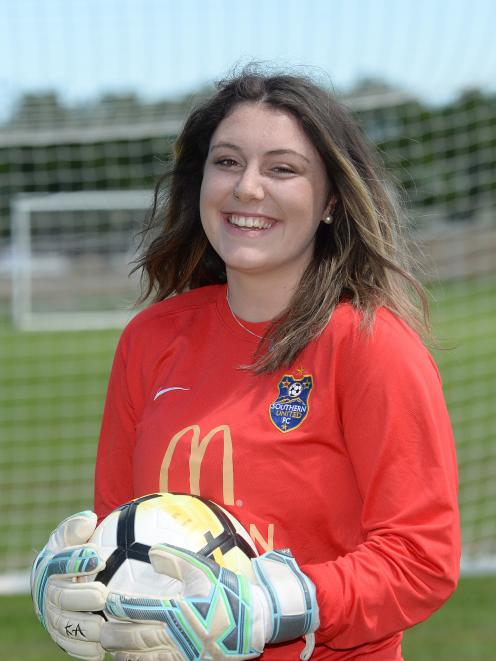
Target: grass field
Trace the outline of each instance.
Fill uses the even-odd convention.
[[[456,439],[460,476],[460,503],[464,537],[465,553],[496,556],[496,331],[496,282],[493,278],[477,279],[441,284],[431,289],[433,303],[432,308],[434,332],[441,348],[432,349],[442,377],[444,390]]]
[[[26,568],[46,539],[47,533],[63,516],[91,505],[93,464],[106,384],[118,331],[40,333],[21,333],[13,331],[5,316],[0,324],[0,479],[3,488],[0,506],[0,572]],[[496,556],[496,283],[493,278],[438,285],[432,289],[434,330],[440,346],[432,350],[440,369],[456,437],[460,468],[460,495],[465,551]],[[406,633],[405,658],[412,661],[496,660],[496,636],[494,624],[496,576],[487,578],[465,577],[449,604],[427,622]],[[46,661],[66,658],[51,642],[35,620],[27,597],[0,598],[0,651],[11,661]]]
[[[419,625],[406,633],[404,641],[404,656],[406,661],[493,661],[496,657],[496,629],[494,625],[494,594],[496,594],[496,577],[463,578],[456,593],[448,603],[428,621]],[[0,656],[11,661],[62,661],[70,658],[58,649],[33,615],[30,598],[22,595],[22,597],[0,597]]]
[[[5,324],[0,329],[0,439],[0,480],[2,484],[2,498],[0,504],[0,568],[17,569],[28,566],[33,553],[56,522],[70,513],[92,506],[93,466],[106,385],[117,338],[117,331],[49,333],[18,333]]]
[[[4,316],[0,328],[0,477],[3,497],[0,503],[0,569],[19,569],[28,566],[34,552],[45,540],[47,531],[68,514],[91,505],[94,458],[106,384],[118,333],[113,331],[19,333],[12,328]],[[467,550],[479,553],[496,553],[496,440],[496,285],[494,278],[440,284],[432,289],[434,331],[442,348],[433,349],[440,368],[457,442],[461,476],[460,498]]]

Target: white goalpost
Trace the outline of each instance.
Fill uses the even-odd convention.
[[[135,190],[119,191],[90,191],[16,197],[12,203],[11,220],[12,315],[14,325],[21,330],[76,330],[121,327],[132,315],[130,308],[137,291],[136,277],[127,278],[136,247],[137,235],[142,225],[145,212],[152,202],[151,191]]]
[[[0,241],[0,253],[6,265],[0,273],[0,294],[7,288],[6,272],[10,270],[10,314],[0,317],[0,479],[3,495],[0,511],[0,594],[29,591],[27,570],[42,539],[67,512],[91,508],[94,457],[107,381],[114,349],[120,330],[137,311],[134,305],[139,293],[139,276],[128,277],[144,219],[153,197],[152,190],[82,191],[81,192],[16,196],[11,204],[11,239],[5,251]]]

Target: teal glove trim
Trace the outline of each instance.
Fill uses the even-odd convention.
[[[251,590],[247,579],[219,566],[214,561],[183,549],[167,545],[159,545],[155,548],[166,552],[170,562],[176,562],[180,572],[183,566],[186,588],[184,593],[174,598],[135,597],[115,592],[109,592],[105,610],[112,617],[127,621],[156,621],[166,623],[167,633],[184,656],[189,661],[208,658],[247,659],[259,656],[262,651],[252,647]]]
[[[287,548],[268,552],[257,558],[253,559],[252,563],[259,583],[265,590],[272,612],[273,628],[269,643],[278,643],[293,640],[317,629],[319,624],[319,611],[316,599],[316,592],[314,584],[300,569],[291,553]],[[288,574],[285,583],[291,581],[293,596],[295,589],[301,591],[301,601],[303,605],[301,612],[295,615],[284,614],[284,584],[280,584],[281,571],[274,572],[277,565],[282,565]],[[288,595],[287,603],[291,603],[291,595]],[[276,576],[280,579],[276,585],[275,580]]]
[[[100,563],[100,559],[94,549],[85,547],[65,550],[55,554],[52,553],[45,548],[40,553],[34,563],[32,573],[32,585],[31,590],[37,616],[45,628],[47,628],[45,617],[45,597],[48,579],[54,575],[71,575],[80,573],[93,572],[97,568]]]

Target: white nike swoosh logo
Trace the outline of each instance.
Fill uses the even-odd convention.
[[[154,397],[154,401],[162,395],[170,391],[179,390],[181,390],[185,391],[190,390],[190,388],[178,387],[169,387],[167,388],[163,388],[158,390]]]

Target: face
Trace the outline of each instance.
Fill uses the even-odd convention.
[[[299,279],[312,257],[316,231],[329,206],[329,187],[323,163],[318,153],[291,114],[260,103],[241,103],[219,125],[212,137],[205,165],[200,198],[200,211],[202,224],[210,243],[225,263],[228,277],[233,273],[279,275],[289,283],[293,283]]]

